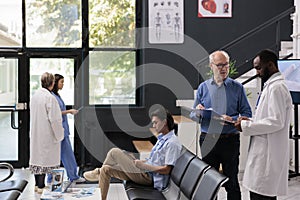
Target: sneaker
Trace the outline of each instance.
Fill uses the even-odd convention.
[[[45,188],[38,188],[38,186],[35,186],[35,192],[39,193],[37,194],[42,194],[44,189],[49,190],[50,190],[50,187],[48,186],[43,187]]]
[[[83,173],[83,176],[87,181],[94,182],[99,180],[100,168],[97,168],[91,171],[88,171]]]
[[[37,188],[37,192],[38,194],[42,194],[44,189],[45,188]]]
[[[72,182],[77,183],[81,183],[86,181],[86,179],[82,177],[80,177],[77,179],[72,181]]]

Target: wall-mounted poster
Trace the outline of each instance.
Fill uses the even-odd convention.
[[[232,17],[232,0],[198,0],[198,17]]]
[[[183,8],[184,0],[149,0],[149,18],[148,16],[149,22],[149,43],[153,44],[166,43],[184,43],[184,10]]]

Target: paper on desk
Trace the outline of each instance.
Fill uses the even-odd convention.
[[[64,199],[62,194],[61,192],[57,192],[51,191],[44,189],[42,194],[40,198],[42,200],[62,200]]]
[[[71,196],[74,197],[79,198],[91,196],[95,193],[95,187],[91,187],[87,188],[82,188],[80,191],[73,195]]]

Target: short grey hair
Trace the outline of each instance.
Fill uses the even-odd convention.
[[[229,63],[230,58],[227,52],[226,52],[222,50],[218,50],[216,51],[215,51],[209,55],[209,62],[210,64],[213,63],[214,58],[217,53],[219,53],[223,54],[226,58]]]
[[[53,84],[55,77],[54,79],[54,75],[48,72],[46,72],[42,74],[41,79],[41,84],[43,88],[48,88]]]

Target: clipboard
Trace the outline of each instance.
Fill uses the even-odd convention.
[[[83,106],[81,106],[81,107],[76,110],[79,111],[83,109]]]
[[[218,113],[213,110],[214,109],[208,108],[210,109],[199,110],[201,109],[196,109],[196,112],[200,112],[199,113],[203,118],[210,119],[220,119],[223,117]]]
[[[217,117],[217,118],[221,118],[222,116],[211,108],[205,109],[201,110],[203,109],[190,108],[185,106],[183,106],[184,109],[190,111],[188,112],[193,112],[197,114],[197,115],[203,117],[201,118],[209,119]]]
[[[205,110],[200,110],[200,115],[204,118],[212,120],[212,119],[215,120],[222,122],[223,122],[228,125],[234,125],[236,121],[230,120],[225,119],[222,115],[211,109],[203,109]]]
[[[193,108],[185,107],[183,108],[191,112],[195,112],[197,116],[198,115],[200,116],[204,119],[211,120],[216,120],[222,122],[223,122],[228,125],[234,125],[235,123],[235,121],[231,120],[227,120],[220,114],[215,111],[211,108],[205,109],[199,109]]]
[[[222,118],[218,119],[222,121],[226,124],[235,126],[233,125],[237,122],[232,120],[228,120],[224,119],[221,115],[221,117]]]

